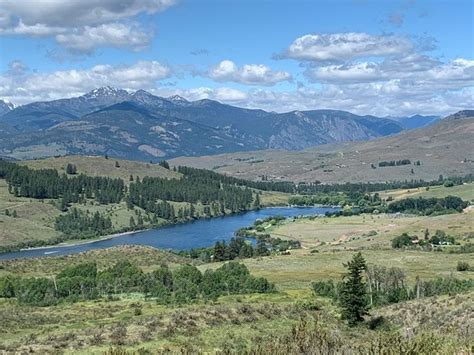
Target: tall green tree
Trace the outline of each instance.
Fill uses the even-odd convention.
[[[345,264],[344,265],[348,271],[344,278],[341,290],[340,304],[342,308],[342,315],[343,319],[346,319],[349,325],[353,326],[364,320],[363,316],[368,314],[369,306],[369,302],[366,285],[364,281],[364,272],[367,268],[365,260],[360,252],[353,256],[352,260]]]

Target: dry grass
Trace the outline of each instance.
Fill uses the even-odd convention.
[[[474,201],[474,183],[467,183],[465,184],[451,187],[437,186],[430,187],[428,190],[425,188],[392,190],[380,193],[381,197],[384,198],[392,197],[394,200],[398,200],[410,197],[420,197],[429,198],[433,197],[440,198],[448,196],[448,195],[457,196],[467,201]]]
[[[19,163],[35,169],[53,168],[64,174],[68,163],[76,165],[77,173],[83,173],[90,176],[105,176],[113,178],[120,178],[127,182],[129,181],[130,175],[137,176],[141,178],[145,176],[167,178],[178,178],[182,175],[155,164],[146,163],[138,161],[118,160],[113,158],[105,159],[104,157],[92,156],[65,156],[61,157],[23,161]],[[121,167],[114,166],[117,160]]]
[[[302,151],[281,151],[269,150],[226,154],[198,157],[181,157],[170,161],[174,164],[191,166],[210,169],[237,177],[258,180],[264,175],[273,180],[290,180],[295,182],[306,181],[311,182],[318,180],[327,183],[381,181],[401,181],[414,179],[435,180],[441,174],[445,176],[462,176],[474,172],[474,118],[458,120],[445,120],[435,125],[426,128],[403,132],[397,135],[369,141],[319,146]],[[381,161],[399,160],[400,159],[409,159],[413,162],[420,160],[421,166],[411,165],[371,169],[371,164],[377,165]]]
[[[474,231],[474,210],[468,208],[467,212],[432,217],[426,216],[420,216],[385,214],[374,215],[366,214],[357,216],[330,218],[320,217],[313,220],[306,218],[288,222],[278,226],[271,231],[272,235],[288,239],[299,240],[305,248],[319,247],[323,250],[329,249],[366,248],[390,248],[390,242],[394,237],[406,232],[412,235],[417,235],[422,238],[426,228],[433,234],[437,229],[442,230],[451,235],[461,238]]]

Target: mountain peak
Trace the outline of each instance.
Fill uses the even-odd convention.
[[[86,98],[92,98],[109,97],[113,97],[128,96],[128,92],[126,90],[110,87],[112,86],[106,86],[104,87],[100,87],[92,90],[84,95],[82,95]]]
[[[1,100],[0,98],[0,115],[6,114],[7,113],[11,111],[16,108],[15,105],[10,102],[6,100]]]
[[[174,95],[169,97],[168,96],[168,100],[173,102],[176,103],[189,103],[189,101],[182,97],[178,95]]]

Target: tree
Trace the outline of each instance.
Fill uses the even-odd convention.
[[[12,216],[13,218],[17,218],[18,217],[17,212],[16,210],[13,210]]]
[[[75,165],[70,163],[68,163],[66,167],[66,173],[70,175],[73,175],[77,173],[77,169]]]
[[[365,260],[360,252],[353,256],[352,260],[343,266],[348,269],[348,273],[344,277],[340,295],[340,304],[342,308],[342,317],[347,320],[349,325],[353,326],[364,320],[363,316],[368,314],[369,307],[369,303],[366,286],[363,277],[363,273],[367,268]]]
[[[427,227],[424,232],[424,238],[425,240],[429,240],[430,235],[429,230]]]
[[[258,193],[257,192],[254,202],[254,208],[255,208],[259,209],[261,206],[260,198]]]
[[[169,163],[165,160],[163,160],[159,162],[159,165],[164,168],[169,170],[170,168]]]
[[[116,168],[120,168],[120,165],[118,161],[115,161],[115,166]]]

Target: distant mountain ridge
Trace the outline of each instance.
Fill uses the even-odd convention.
[[[125,90],[102,86],[78,97],[42,102],[35,102],[15,108],[0,110],[0,155],[21,159],[69,154],[80,154],[109,155],[130,159],[153,160],[181,156],[195,156],[242,151],[269,149],[299,150],[322,144],[366,140],[398,133],[405,128],[401,123],[391,119],[372,116],[360,116],[344,111],[328,110],[295,111],[284,113],[269,112],[262,110],[236,107],[208,99],[189,101],[177,95],[167,98],[159,97],[143,90],[130,93]]]
[[[404,117],[386,117],[397,122],[405,129],[414,129],[424,127],[435,123],[442,118],[439,116],[434,116],[412,115],[414,116]]]
[[[286,180],[296,182],[310,182],[319,181],[323,183],[404,181],[404,180],[421,179],[428,181],[438,179],[440,175],[447,177],[474,174],[474,110],[464,110],[444,118],[429,126],[405,131],[398,134],[368,141],[348,142],[318,146],[299,151],[265,150],[194,157],[180,157],[170,160],[171,165],[182,165],[213,170],[220,173],[251,180],[261,180],[263,175],[268,180]],[[397,160],[410,159],[410,165],[382,167],[378,163]]]

